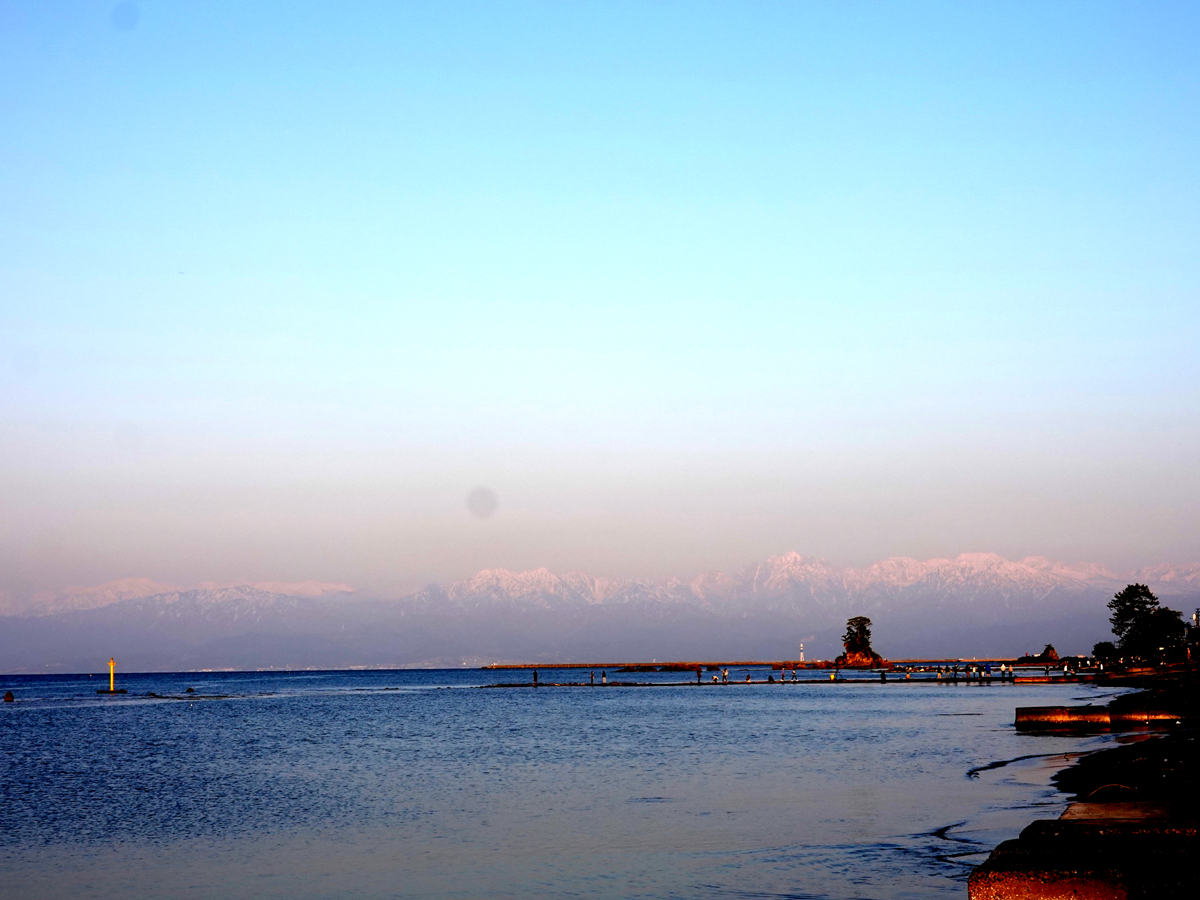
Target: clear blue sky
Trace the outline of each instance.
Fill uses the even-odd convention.
[[[137,574],[172,581],[316,578],[350,582],[382,594],[487,566],[577,568],[615,575],[691,574],[793,549],[845,563],[982,550],[1128,565],[1200,559],[1200,8],[1191,3],[139,3],[0,2],[0,564],[9,594]],[[471,518],[464,497],[479,484],[500,497],[492,519]]]

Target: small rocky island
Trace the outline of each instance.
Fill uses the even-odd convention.
[[[844,668],[880,668],[886,663],[871,647],[871,619],[864,616],[855,616],[848,620],[843,640],[844,652],[833,662],[836,666]]]

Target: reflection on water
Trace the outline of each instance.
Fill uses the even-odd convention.
[[[529,679],[521,672],[397,671],[318,673],[225,673],[125,676],[126,698],[97,698],[93,678],[0,676],[19,700],[0,709],[0,870],[5,897],[424,897],[909,897],[964,896],[967,868],[1037,815],[1056,815],[1062,806],[1048,779],[1064,758],[1103,740],[1015,733],[1014,707],[1103,697],[1084,685],[848,684],[472,689],[481,684]],[[579,681],[581,672],[542,669],[541,681]]]

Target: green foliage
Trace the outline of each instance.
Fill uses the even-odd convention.
[[[1045,646],[1040,656],[1043,660],[1052,661],[1056,661],[1060,658],[1055,647],[1051,644],[1047,643]]]
[[[1103,641],[1095,644],[1092,649],[1092,656],[1096,659],[1103,662],[1108,662],[1118,658],[1118,651],[1116,646],[1113,642],[1107,641]]]
[[[871,645],[871,621],[868,617],[856,616],[848,620],[843,640],[844,645],[847,655],[858,653],[869,655],[874,655]]]

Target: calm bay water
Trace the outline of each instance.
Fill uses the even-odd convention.
[[[1066,755],[1097,747],[1105,739],[1020,735],[1012,727],[1015,706],[1101,701],[1112,694],[1083,685],[785,684],[637,688],[603,687],[479,690],[479,684],[530,679],[529,672],[432,671],[156,674],[123,676],[124,698],[97,697],[101,676],[0,676],[0,690],[14,690],[19,702],[0,707],[0,881],[4,898],[244,897],[667,897],[964,898],[968,867],[1034,818],[1057,815],[1064,804],[1047,780]],[[542,669],[542,682],[587,679],[586,671]],[[616,675],[609,679],[673,681],[687,675]],[[148,692],[181,696],[188,686],[196,691],[188,700],[149,698]]]

